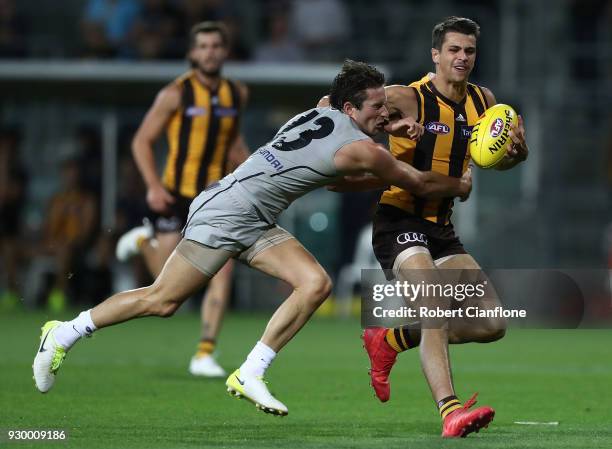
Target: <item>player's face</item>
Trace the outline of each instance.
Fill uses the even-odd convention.
[[[376,88],[370,88],[366,90],[367,97],[363,102],[360,109],[353,107],[346,111],[349,116],[355,121],[361,130],[369,136],[373,136],[385,130],[384,126],[388,121],[389,113],[386,104],[386,94],[383,86]]]
[[[189,59],[195,69],[201,71],[204,75],[213,76],[219,75],[222,66],[227,56],[227,49],[223,42],[221,35],[217,32],[211,32],[207,33],[198,33],[193,47],[189,52]]]
[[[436,66],[436,74],[441,77],[450,82],[455,83],[467,82],[470,74],[473,69],[476,57],[476,37],[473,35],[468,35],[456,32],[448,32],[445,35],[441,50],[432,49],[432,58]]]

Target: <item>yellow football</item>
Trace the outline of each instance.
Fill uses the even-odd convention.
[[[500,162],[506,154],[508,147],[512,141],[509,134],[512,125],[517,123],[517,115],[515,111],[511,106],[504,104],[496,104],[484,112],[472,129],[469,145],[470,154],[472,159],[476,165],[482,168],[492,168]]]

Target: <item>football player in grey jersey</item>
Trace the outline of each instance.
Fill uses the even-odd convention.
[[[293,118],[283,126],[272,140],[258,150],[233,173],[207,188],[192,203],[181,241],[151,286],[116,294],[70,321],[49,321],[43,327],[40,347],[33,364],[36,386],[42,392],[50,391],[68,350],[82,337],[91,335],[95,330],[143,316],[171,316],[186,299],[205,285],[229,258],[236,258],[263,272],[288,282],[294,290],[272,316],[262,336],[244,362],[227,380],[228,390],[235,395],[249,398],[260,410],[279,415],[287,415],[287,407],[271,395],[263,379],[264,373],[276,355],[298,332],[331,291],[331,279],[312,255],[289,233],[275,224],[278,215],[295,199],[316,188],[337,182],[342,176],[368,173],[424,197],[467,197],[471,190],[471,175],[469,169],[461,179],[430,172],[422,172],[394,158],[385,147],[372,141],[372,136],[382,131],[388,121],[383,74],[368,64],[347,60],[330,88],[330,106],[310,110]],[[414,123],[404,122],[393,126],[411,128]]]

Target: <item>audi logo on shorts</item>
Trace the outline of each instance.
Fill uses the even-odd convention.
[[[424,233],[411,232],[406,233],[402,233],[397,236],[397,244],[403,245],[409,243],[422,243],[426,245],[428,244],[427,238]]]
[[[180,231],[182,227],[182,222],[178,217],[172,216],[174,217],[158,217],[156,221],[156,227],[162,232],[173,232]]]

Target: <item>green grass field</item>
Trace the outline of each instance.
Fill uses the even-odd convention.
[[[315,318],[276,359],[268,374],[271,389],[290,409],[289,417],[281,418],[258,412],[252,404],[229,397],[222,381],[191,378],[186,369],[199,332],[198,316],[184,313],[167,320],[154,318],[135,321],[104,330],[73,348],[63,366],[54,389],[44,396],[35,390],[32,379],[31,364],[38,344],[39,328],[46,317],[41,314],[0,315],[0,327],[3,345],[0,361],[0,427],[3,433],[0,443],[2,447],[121,448],[193,448],[197,447],[260,448],[427,448],[431,447],[544,448],[612,448],[612,388],[612,331],[509,331],[505,339],[494,344],[453,346],[451,350],[454,377],[460,399],[466,400],[474,391],[480,391],[479,403],[492,405],[498,413],[489,429],[464,440],[443,441],[440,437],[440,421],[422,374],[416,350],[402,355],[392,375],[392,396],[390,402],[380,405],[368,384],[367,357],[361,346],[359,322]],[[220,343],[220,362],[229,370],[239,365],[262,332],[267,316],[228,316]],[[50,429],[67,429],[70,438],[62,442],[6,442],[6,429]],[[518,426],[514,421],[560,422],[557,426]]]

